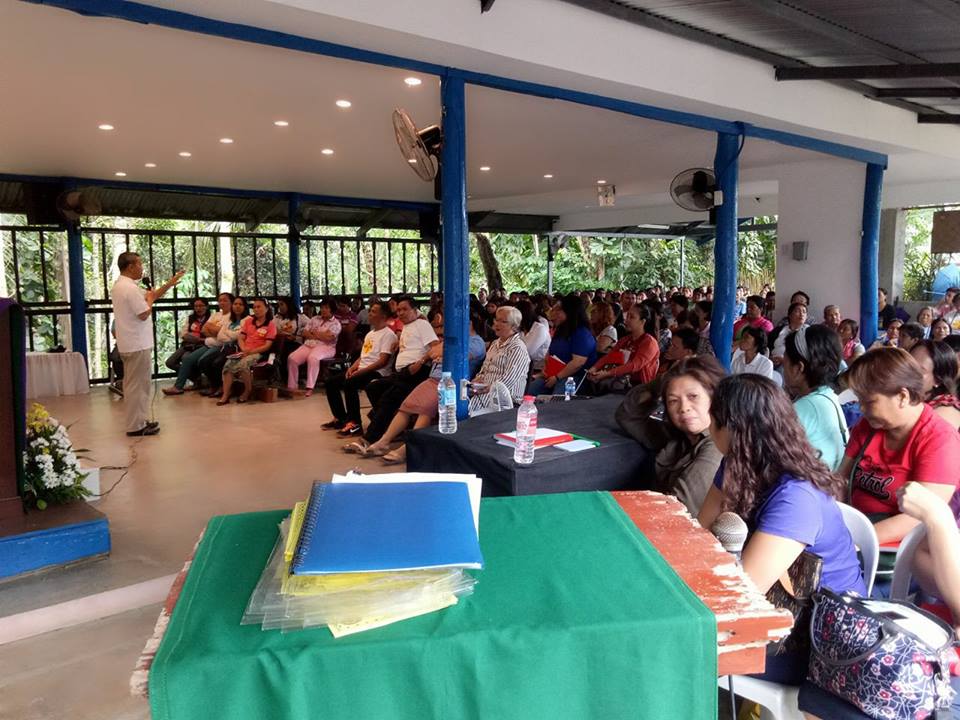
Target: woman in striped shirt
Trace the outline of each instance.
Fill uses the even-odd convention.
[[[474,380],[475,395],[470,399],[469,410],[471,414],[494,406],[495,395],[489,391],[494,383],[501,382],[507,387],[512,398],[522,398],[530,364],[530,357],[523,339],[520,334],[521,314],[517,308],[509,306],[501,306],[496,312],[493,324],[496,339],[491,342],[483,363]]]

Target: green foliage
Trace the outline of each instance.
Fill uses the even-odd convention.
[[[912,209],[906,212],[906,233],[903,274],[903,300],[931,301],[930,293],[935,275],[943,267],[949,262],[949,255],[934,254],[930,252],[934,208]]]

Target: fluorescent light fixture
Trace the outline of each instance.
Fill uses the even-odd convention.
[[[405,84],[411,87],[415,87],[422,84],[422,79],[415,77],[408,77],[404,79]]]
[[[192,155],[192,153],[187,151],[182,151],[178,153],[179,156],[183,158],[190,158]]]
[[[334,154],[334,150],[330,148],[324,148],[321,150],[321,154],[329,156]]]
[[[338,99],[335,103],[337,107],[344,109],[350,108],[352,105],[351,101],[344,99]]]
[[[157,167],[156,163],[150,162],[144,163],[144,167],[149,168],[155,168]]]
[[[285,120],[275,120],[273,124],[278,127],[287,127],[289,126],[289,122]]]
[[[220,144],[233,144],[234,140],[228,137],[224,137],[219,139]]]
[[[409,164],[417,164],[417,162],[416,158],[411,158],[407,160]]]
[[[127,173],[122,171],[117,171],[116,173],[115,171],[115,176],[120,177],[126,177]]]
[[[543,177],[545,179],[553,179],[554,175],[552,174],[544,174]]]
[[[482,166],[478,169],[483,172],[487,172],[491,170],[491,167],[489,166]]]
[[[115,128],[112,124],[104,123],[98,125],[98,129],[105,131],[111,131],[115,129]]]

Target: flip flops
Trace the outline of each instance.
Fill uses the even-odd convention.
[[[349,443],[342,448],[343,452],[353,454],[364,455],[369,446],[367,442],[362,440]]]

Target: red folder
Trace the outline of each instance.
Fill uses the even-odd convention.
[[[545,377],[555,377],[563,370],[567,363],[563,361],[554,355],[550,355],[546,358],[544,372]]]

